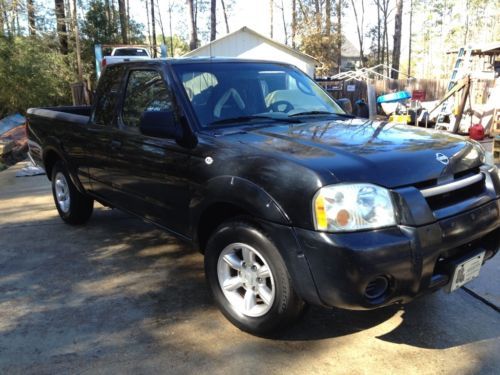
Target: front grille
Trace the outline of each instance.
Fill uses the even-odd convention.
[[[479,168],[463,171],[455,174],[451,179],[445,183],[439,184],[439,179],[430,180],[414,185],[419,188],[432,211],[435,211],[447,207],[452,206],[470,199],[478,197],[486,193],[485,179],[485,175],[479,171]]]
[[[463,188],[440,194],[426,198],[430,208],[434,211],[442,208],[457,204],[468,199],[482,195],[485,191],[485,182],[484,178],[477,182]]]

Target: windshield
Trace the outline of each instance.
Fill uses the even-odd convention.
[[[196,63],[174,64],[173,68],[182,83],[201,125],[206,128],[225,126],[230,126],[233,118],[235,123],[245,121],[253,117],[257,120],[276,119],[287,119],[310,115],[345,114],[332,98],[327,94],[311,79],[297,69],[284,65],[269,63],[247,62],[215,62],[213,63]]]

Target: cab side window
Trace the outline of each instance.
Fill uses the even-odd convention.
[[[92,117],[92,123],[100,125],[111,125],[113,121],[120,92],[120,88],[124,71],[123,66],[110,66],[105,69],[97,90],[96,97],[98,97]]]
[[[173,111],[174,107],[171,93],[165,84],[160,73],[153,70],[136,70],[130,72],[126,88],[122,114],[123,123],[127,130],[138,132],[141,118],[145,112]]]

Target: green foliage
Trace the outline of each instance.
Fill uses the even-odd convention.
[[[157,36],[157,40],[165,44],[167,48],[167,57],[176,57],[181,56],[188,52],[189,52],[189,48],[188,44],[184,39],[177,35],[173,35],[172,40],[172,44],[169,35],[164,36],[160,34]],[[173,44],[173,56],[170,49]]]
[[[17,112],[23,113],[30,107],[71,104],[71,93],[69,83],[74,81],[74,72],[68,64],[67,57],[61,55],[52,39],[22,37],[11,38],[0,38],[0,117]]]
[[[97,0],[93,0],[89,2],[89,7],[81,27],[82,38],[89,44],[117,44],[121,43],[121,38],[119,18],[119,12],[115,9],[106,9],[104,2]],[[143,25],[138,23],[133,20],[130,20],[129,25],[130,43],[142,43],[144,40],[143,33]],[[109,20],[107,16],[107,13],[112,14]]]

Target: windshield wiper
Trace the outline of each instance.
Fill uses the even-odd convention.
[[[209,126],[236,123],[241,123],[258,119],[268,120],[272,120],[278,122],[296,123],[300,123],[301,121],[297,119],[293,119],[288,117],[277,117],[261,115],[248,115],[246,116],[241,116],[219,120],[210,123]]]
[[[289,117],[292,117],[306,115],[337,115],[336,113],[325,111],[302,111],[304,112],[300,112],[289,115]]]

